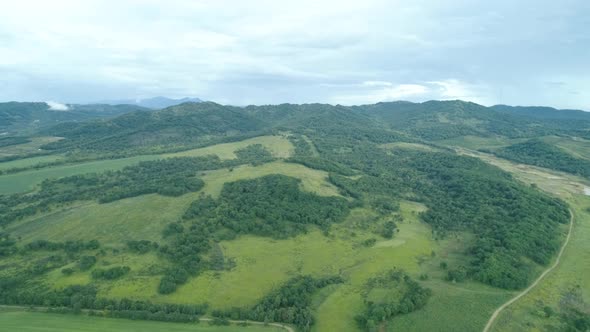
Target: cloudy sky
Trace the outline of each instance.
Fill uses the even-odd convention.
[[[298,1],[228,0],[203,1],[183,0],[149,1],[137,0],[96,1],[0,1],[0,101],[54,100],[61,102],[87,102],[107,99],[190,96],[235,105],[316,102],[358,104],[396,100],[463,99],[485,104],[547,105],[590,110],[590,1],[584,0],[481,0],[426,0]]]

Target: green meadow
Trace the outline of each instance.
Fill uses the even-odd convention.
[[[237,150],[253,144],[261,144],[277,158],[284,158],[289,157],[293,149],[291,143],[285,138],[281,136],[262,136],[238,142],[222,144],[174,153],[155,155],[143,155],[126,158],[102,160],[54,166],[33,170],[28,170],[17,173],[0,176],[0,194],[8,194],[32,190],[45,179],[62,177],[87,173],[98,172],[109,170],[118,170],[142,161],[173,157],[192,156],[217,155],[222,159],[232,159],[236,157],[234,153]],[[0,169],[6,169],[31,166],[44,162],[59,160],[60,156],[43,156],[0,163]]]
[[[106,318],[81,315],[70,315],[20,311],[0,311],[0,330],[5,331],[34,332],[100,332],[104,331],[115,332],[159,332],[163,331],[172,332],[236,332],[240,331],[249,332],[276,332],[285,330],[277,327],[253,325],[247,326],[238,326],[234,325],[226,326],[212,326],[205,322],[198,323],[175,323]]]
[[[158,303],[209,304],[211,310],[253,306],[264,296],[294,276],[305,275],[320,277],[339,275],[344,277],[345,283],[328,286],[314,295],[312,304],[316,321],[313,331],[360,331],[353,317],[365,307],[361,293],[370,278],[394,268],[401,268],[434,293],[425,307],[409,314],[397,316],[382,325],[379,331],[480,331],[495,309],[517,293],[472,282],[455,283],[446,281],[446,271],[439,266],[443,262],[455,267],[467,261],[466,251],[474,237],[466,233],[452,233],[443,240],[436,240],[429,225],[421,222],[419,214],[427,209],[423,204],[405,200],[400,203],[398,231],[391,240],[377,235],[376,228],[388,218],[367,207],[352,209],[346,220],[332,226],[327,234],[312,226],[305,234],[281,240],[251,235],[242,235],[219,244],[225,260],[233,262],[233,267],[223,270],[210,270],[190,279],[170,295],[161,295],[157,290],[160,279],[169,262],[153,252],[141,255],[122,250],[127,240],[161,241],[164,227],[181,217],[192,202],[203,195],[219,196],[224,183],[276,174],[282,174],[300,179],[302,190],[325,196],[339,196],[339,190],[327,180],[328,173],[281,160],[293,154],[292,144],[284,136],[263,136],[247,140],[174,153],[88,162],[44,168],[0,176],[0,194],[33,190],[43,179],[122,168],[140,161],[179,156],[217,155],[222,159],[236,159],[235,151],[252,144],[262,144],[279,160],[257,166],[247,165],[199,173],[205,184],[201,191],[174,197],[151,194],[124,199],[105,204],[85,201],[14,222],[5,229],[25,243],[42,239],[55,241],[99,239],[104,251],[91,253],[98,257],[97,267],[124,265],[131,269],[128,275],[113,281],[93,281],[89,271],[78,271],[66,276],[57,268],[39,278],[48,288],[61,289],[70,285],[93,283],[97,285],[100,296],[149,300]],[[563,290],[573,284],[581,284],[586,291],[590,288],[588,279],[590,252],[586,245],[590,239],[590,197],[581,196],[584,180],[565,174],[513,163],[469,149],[476,146],[503,146],[513,143],[503,139],[467,137],[457,141],[444,141],[445,145],[457,147],[460,153],[477,157],[513,173],[520,181],[537,184],[540,188],[569,201],[576,213],[575,233],[558,269],[537,288],[502,314],[494,327],[498,331],[528,330],[547,322],[538,314],[540,302],[556,307]],[[22,331],[226,331],[280,331],[275,327],[252,326],[246,328],[237,326],[215,327],[205,323],[191,324],[148,322],[80,316],[8,311],[0,313],[0,327]],[[0,164],[2,168],[24,167],[51,160],[48,155]],[[430,146],[412,143],[383,144],[384,149],[434,150]],[[3,264],[28,264],[11,257]],[[572,149],[584,144],[567,142]],[[376,239],[373,245],[364,245],[368,239]]]

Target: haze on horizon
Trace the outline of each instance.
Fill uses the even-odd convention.
[[[0,101],[52,101],[81,103],[110,99],[131,99],[158,96],[179,97],[192,96],[233,105],[318,102],[347,104],[362,104],[396,100],[463,99],[483,104],[542,105],[590,110],[590,2],[582,0],[543,1],[485,1],[449,0],[390,1],[382,0],[350,1],[190,1],[186,0],[150,1],[129,0],[109,1],[37,1],[0,2]]]

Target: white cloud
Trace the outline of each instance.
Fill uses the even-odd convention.
[[[583,0],[570,0],[567,7],[558,2],[545,2],[541,7],[533,0],[463,1],[408,0],[318,1],[229,0],[207,1],[177,0],[55,1],[0,1],[0,100],[59,100],[73,102],[166,95],[179,98],[189,93],[210,100],[222,100],[232,103],[328,102],[337,100],[352,103],[394,99],[457,98],[489,103],[546,104],[573,107],[590,103],[586,94],[549,93],[537,83],[558,76],[568,83],[568,90],[585,91],[590,83],[590,75],[587,18],[590,2]]]
[[[360,85],[370,87],[381,87],[385,86],[386,87],[390,87],[394,85],[390,82],[384,81],[365,81]]]
[[[49,110],[58,111],[68,111],[69,109],[69,107],[65,104],[53,101],[46,101],[45,103],[49,106]]]
[[[490,103],[487,97],[490,93],[485,86],[468,83],[455,79],[444,79],[446,80],[411,83],[394,83],[386,81],[364,81],[358,84],[330,85],[322,85],[327,87],[331,87],[335,92],[331,100],[333,103],[348,104],[363,104],[401,100],[414,101],[418,102],[436,99],[439,100],[449,100],[460,99],[480,103],[488,106]]]

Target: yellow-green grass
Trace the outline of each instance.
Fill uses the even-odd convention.
[[[565,150],[576,157],[586,159],[590,159],[590,141],[580,138],[561,137],[553,136],[543,137],[543,139],[545,142],[553,144]]]
[[[205,182],[204,192],[209,195],[215,197],[219,195],[224,183],[231,182],[243,179],[250,179],[272,174],[281,174],[301,179],[301,183],[302,189],[319,195],[328,196],[332,196],[339,195],[337,188],[327,181],[328,173],[323,171],[311,169],[299,164],[281,162],[277,161],[257,166],[245,165],[229,169],[223,169],[205,172],[202,178]]]
[[[50,178],[56,178],[87,173],[98,172],[109,170],[117,170],[141,161],[158,159],[158,156],[137,156],[127,158],[108,160],[103,160],[73,164],[62,165],[38,169],[39,170],[30,170],[17,173],[4,175],[0,176],[0,194],[8,194],[33,190],[36,186],[44,180]]]
[[[388,149],[406,149],[424,151],[430,152],[431,151],[436,151],[437,149],[427,145],[416,143],[398,142],[394,142],[392,143],[388,143],[380,145],[381,148]]]
[[[105,204],[99,204],[95,202],[88,202],[72,206],[68,208],[51,213],[43,214],[11,224],[8,229],[13,235],[21,237],[23,242],[41,239],[55,241],[96,239],[106,245],[117,245],[130,240],[138,240],[142,239],[156,241],[161,239],[161,232],[165,225],[180,218],[190,203],[198,197],[194,192],[176,198],[161,196],[156,194],[146,195],[125,199]]]
[[[482,148],[491,148],[491,149],[504,147],[510,145],[527,140],[525,139],[510,139],[502,137],[484,137],[472,136],[468,135],[459,137],[437,141],[438,144],[449,146],[456,146],[476,150]]]
[[[246,327],[233,325],[227,326],[212,326],[204,322],[198,323],[177,323],[120,319],[96,317],[84,315],[73,315],[55,314],[10,310],[4,310],[0,312],[0,330],[5,331],[34,332],[101,332],[105,331],[114,332],[150,332],[154,331],[181,332],[242,332],[275,332],[284,330],[278,327],[257,325],[251,325]]]
[[[352,267],[342,271],[349,276],[348,282],[340,286],[326,297],[323,303],[318,306],[317,315],[318,321],[314,331],[359,331],[353,316],[365,309],[362,296],[363,287],[369,278],[395,267],[402,268],[414,278],[418,278],[422,274],[428,274],[429,281],[421,281],[425,287],[432,289],[433,294],[426,307],[408,315],[400,315],[389,321],[382,327],[387,330],[406,331],[479,331],[485,324],[491,313],[501,303],[510,297],[510,292],[471,282],[455,284],[444,281],[446,273],[439,266],[442,261],[447,262],[451,267],[460,264],[465,264],[464,251],[474,236],[467,234],[454,234],[443,240],[433,240],[428,226],[419,221],[417,213],[425,209],[421,204],[402,201],[401,210],[405,222],[400,225],[401,232],[396,234],[393,240],[384,240],[377,243],[373,248],[364,250],[373,251],[370,259],[362,260]],[[378,251],[383,243],[392,243],[388,251]]]
[[[33,137],[30,142],[22,144],[13,145],[0,148],[0,157],[29,154],[39,152],[39,149],[42,145],[62,139],[58,137]]]
[[[62,155],[44,155],[46,156],[41,156],[15,160],[4,162],[0,162],[0,170],[5,170],[15,168],[24,168],[52,162],[59,161],[66,158]]]
[[[107,160],[102,160],[72,164],[49,167],[36,170],[32,170],[0,176],[0,194],[8,194],[32,190],[40,183],[44,180],[50,178],[56,178],[73,175],[111,170],[117,170],[136,163],[143,161],[182,156],[194,156],[217,155],[222,159],[231,159],[235,158],[235,151],[252,144],[263,144],[276,158],[283,158],[291,155],[293,148],[292,144],[287,139],[282,136],[262,136],[242,141],[216,145],[199,149],[190,150],[181,152],[157,155],[145,155],[126,158]],[[2,165],[7,163],[0,163]]]
[[[335,225],[327,237],[315,228],[308,233],[290,239],[280,240],[254,236],[241,236],[234,240],[221,242],[221,246],[226,258],[235,260],[236,266],[228,271],[208,271],[192,279],[171,295],[158,295],[156,291],[157,278],[148,277],[122,281],[110,288],[101,290],[101,295],[112,297],[137,297],[158,302],[181,303],[209,303],[212,309],[251,306],[273,289],[295,275],[306,274],[318,277],[342,274],[348,280],[346,284],[334,287],[318,305],[318,331],[335,330],[357,330],[353,318],[362,304],[362,299],[357,295],[367,279],[380,272],[387,271],[395,266],[403,268],[416,276],[421,270],[420,263],[432,259],[430,253],[441,245],[432,240],[429,227],[416,219],[416,215],[409,212],[410,217],[399,225],[400,231],[396,236],[400,242],[395,245],[364,247],[361,243],[366,239],[379,237],[363,229],[350,230],[349,219],[341,225]],[[403,207],[418,206],[414,202]],[[343,311],[342,315],[335,314]]]
[[[165,156],[193,156],[216,155],[223,159],[236,159],[235,151],[254,144],[261,144],[276,158],[287,158],[291,156],[294,148],[289,140],[283,136],[261,136],[237,142],[220,144],[202,148],[164,155]]]

